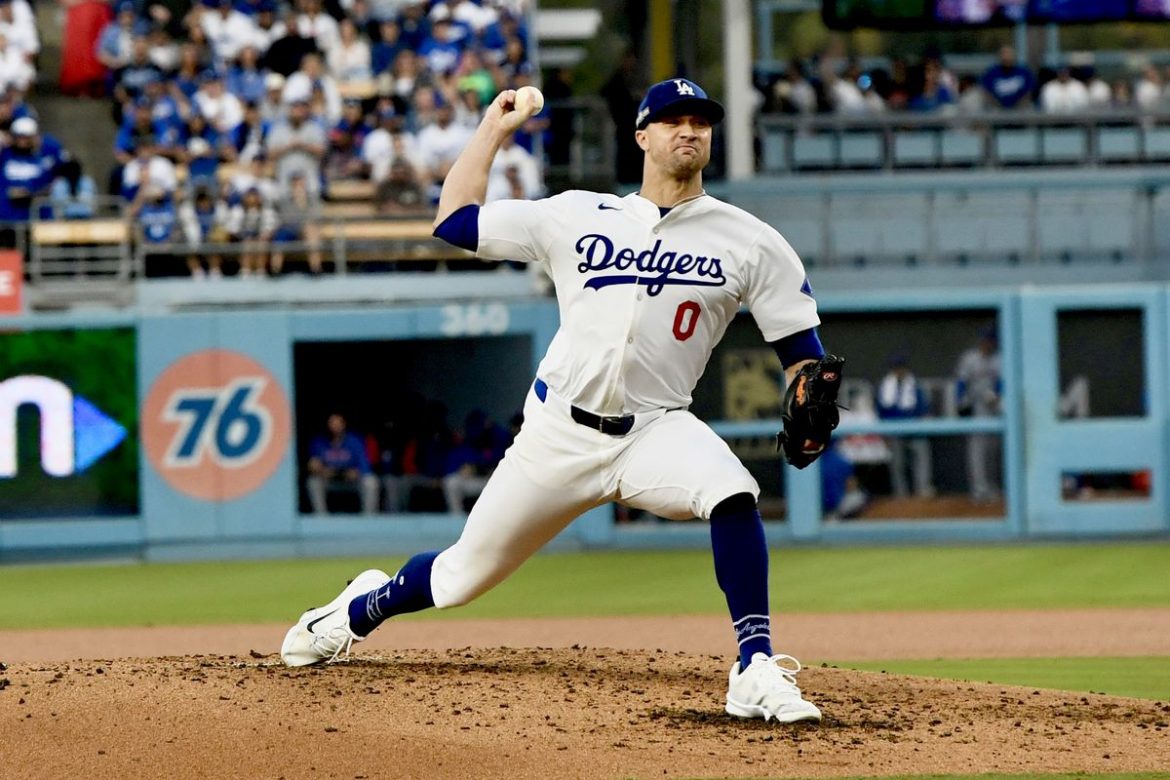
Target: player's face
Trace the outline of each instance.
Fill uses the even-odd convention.
[[[636,139],[653,166],[663,171],[673,178],[684,179],[692,177],[703,169],[710,161],[712,126],[708,119],[698,115],[665,116],[647,125],[645,129],[636,132]]]

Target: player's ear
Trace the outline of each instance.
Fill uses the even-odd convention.
[[[635,130],[635,139],[640,148],[644,151],[648,151],[648,133],[643,129]]]

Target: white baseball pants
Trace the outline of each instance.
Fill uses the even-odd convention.
[[[550,388],[543,403],[531,389],[525,404],[523,428],[496,469],[471,512],[459,540],[435,558],[430,585],[436,608],[464,605],[501,582],[580,514],[594,507],[614,501],[671,519],[709,518],[713,508],[725,498],[744,491],[758,497],[758,484],[722,439],[689,411],[657,411],[637,415],[632,430],[621,438],[604,434],[575,422],[569,415],[570,405]]]

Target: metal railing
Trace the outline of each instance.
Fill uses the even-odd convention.
[[[1095,166],[1135,164],[1170,161],[1170,112],[1104,111],[1059,116],[1031,110],[954,114],[899,112],[868,115],[761,115],[756,122],[761,151],[760,172],[779,172],[953,168],[991,169],[1015,166]]]
[[[760,217],[784,235],[809,266],[845,269],[955,267],[991,264],[1001,267],[1099,263],[1150,266],[1170,253],[1170,176],[1155,170],[1129,169],[1066,171],[1014,171],[810,177],[758,177],[748,182],[710,187],[715,194]]]

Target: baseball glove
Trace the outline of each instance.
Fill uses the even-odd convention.
[[[789,385],[785,396],[782,417],[783,427],[777,436],[778,449],[783,453],[790,464],[799,469],[803,469],[816,460],[828,444],[832,432],[839,423],[837,399],[842,377],[843,358],[827,354],[818,361],[804,365]]]

